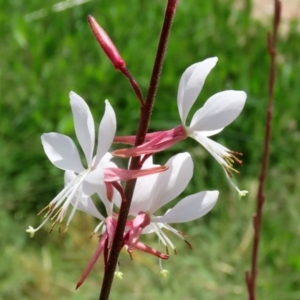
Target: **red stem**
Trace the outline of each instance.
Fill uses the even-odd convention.
[[[145,105],[141,107],[141,114],[135,143],[135,146],[141,145],[145,141],[146,133],[147,133],[154,102],[162,67],[172,23],[178,2],[178,0],[168,0],[164,18],[164,22],[162,28],[154,66],[151,78],[145,103]],[[136,180],[131,180],[126,183],[125,189],[126,201],[122,202],[119,214],[118,221],[113,242],[108,261],[107,267],[105,271],[99,300],[108,300],[114,276],[115,269],[118,262],[119,254],[122,244],[123,235],[127,219],[132,198],[135,186]],[[140,157],[134,157],[131,162],[130,169],[140,169]]]
[[[266,118],[266,122],[264,144],[260,176],[259,177],[259,185],[257,195],[257,203],[256,212],[253,218],[254,236],[253,246],[252,250],[251,271],[246,271],[246,283],[248,291],[248,300],[256,300],[256,290],[257,268],[257,263],[259,248],[262,218],[263,218],[263,206],[265,201],[264,186],[267,176],[267,170],[269,157],[271,136],[272,123],[274,92],[276,73],[276,52],[278,28],[280,22],[281,6],[280,0],[274,0],[274,13],[273,32],[272,34],[268,33],[267,40],[268,52],[270,56],[269,85],[268,86],[268,101]]]

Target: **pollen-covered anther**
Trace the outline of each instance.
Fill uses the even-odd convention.
[[[230,150],[230,153],[235,155],[242,156],[243,156],[243,153],[236,151]]]
[[[185,234],[182,232],[178,230],[176,231],[183,237],[187,237],[187,234]]]
[[[48,217],[52,212],[54,209],[54,205],[52,204],[50,204],[48,205],[41,210],[37,215],[39,215],[43,213],[44,211],[48,209],[47,213],[45,214],[44,218]]]
[[[191,251],[193,249],[191,244],[186,240],[183,241],[188,245],[188,246],[190,249]]]
[[[95,232],[92,232],[89,237],[91,239],[95,234]]]
[[[55,221],[54,221],[51,226],[51,227],[48,232],[49,233],[50,233],[54,230],[53,229],[55,226],[57,222]]]
[[[63,236],[64,232],[61,228],[61,225],[58,230],[59,236],[61,239]]]
[[[63,230],[62,235],[66,233],[68,231],[69,225],[66,225],[65,229]]]
[[[235,169],[230,165],[226,165],[222,164],[223,167],[226,172],[231,179],[233,176],[231,172],[229,171],[232,171],[237,174],[240,174],[240,172]]]
[[[64,212],[62,207],[54,214],[55,215],[51,217],[50,220],[52,220],[52,221],[59,218],[59,223],[62,223],[63,220],[65,215],[65,210]]]
[[[243,162],[239,160],[234,156],[232,155],[224,155],[222,158],[224,159],[228,166],[227,167],[232,170],[236,172],[239,172],[233,168],[234,163],[236,162],[240,164]]]
[[[166,249],[166,254],[169,255],[169,250],[167,246],[165,247]]]
[[[235,162],[239,164],[240,165],[244,164],[242,163],[244,162],[236,157],[239,156],[243,156],[243,153],[234,151],[233,151],[228,152],[231,154],[231,157],[234,161]]]
[[[130,250],[128,247],[127,252],[129,256],[131,261],[133,260],[133,255],[132,257],[133,250]]]

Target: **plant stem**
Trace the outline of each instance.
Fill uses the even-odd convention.
[[[256,300],[256,290],[257,268],[257,263],[259,247],[261,226],[263,215],[263,206],[265,201],[264,186],[267,176],[267,170],[269,157],[271,137],[272,121],[273,112],[274,92],[276,73],[276,52],[278,28],[280,22],[281,6],[281,2],[278,0],[274,0],[274,11],[273,32],[272,34],[268,33],[267,40],[268,52],[270,56],[269,85],[268,86],[268,100],[266,120],[264,143],[261,170],[259,178],[259,185],[257,195],[257,203],[256,212],[253,218],[254,236],[251,264],[251,272],[246,271],[246,281],[248,293],[248,300]]]
[[[141,109],[141,114],[135,144],[135,146],[141,145],[145,140],[145,138],[148,128],[157,90],[162,67],[172,23],[178,2],[178,0],[168,0],[165,12],[164,20],[160,36],[156,57],[146,98],[145,104]],[[103,280],[99,300],[108,300],[114,276],[115,269],[118,262],[119,253],[121,249],[123,236],[132,198],[135,186],[136,180],[131,180],[126,183],[125,189],[126,201],[122,202],[119,214],[118,221],[113,242]],[[140,157],[136,157],[131,160],[130,169],[140,169]]]

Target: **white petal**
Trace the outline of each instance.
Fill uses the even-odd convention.
[[[88,174],[86,176],[83,183],[83,192],[87,195],[91,196],[92,195],[98,191],[98,186],[101,185],[103,186],[104,184],[104,172],[102,168],[96,168],[96,169],[92,171]]]
[[[98,210],[95,205],[91,198],[87,196],[82,196],[76,208],[81,211],[82,211],[99,219],[103,222],[105,218],[102,215]],[[71,203],[73,204],[72,201]]]
[[[109,201],[107,197],[107,194],[106,187],[103,183],[103,185],[98,185],[96,189],[97,189],[97,193],[99,197],[102,201],[105,206],[106,210],[107,216],[112,216],[113,210],[113,204],[114,204],[116,200],[114,199],[118,198],[117,193],[119,196],[119,192],[118,192],[114,189],[114,195],[112,201]]]
[[[153,161],[153,157],[152,155],[148,157],[143,164],[143,168],[150,168],[148,167],[154,166]],[[141,158],[142,160],[144,156],[142,156]]]
[[[118,168],[118,167],[114,162],[110,161],[113,157],[113,155],[109,152],[107,152],[102,158],[97,165],[97,168],[99,168],[99,167],[103,169],[108,168]],[[93,166],[96,166],[96,163],[97,157],[95,156],[92,163]]]
[[[205,192],[200,192],[189,196],[183,199],[163,216],[161,217],[152,218],[152,222],[171,223],[179,223],[188,222],[197,219],[201,217],[210,211],[214,206],[216,204],[219,193],[218,191],[203,191]]]
[[[139,177],[137,180],[134,191],[130,208],[129,214],[134,216],[136,215],[141,211],[148,211],[150,204],[150,198],[151,192],[159,174],[155,173],[147,176]],[[150,156],[144,163],[142,167],[142,169],[150,168],[152,167],[159,166],[153,164],[153,156]],[[130,158],[128,168],[130,164]]]
[[[234,91],[230,90],[221,92],[214,95],[207,100],[203,107],[198,110],[193,117],[190,126],[190,130],[195,131],[210,131],[221,130],[235,120],[242,110],[244,106],[246,99],[246,93],[242,91]]]
[[[113,156],[110,152],[107,152],[102,158],[100,164],[101,162],[101,166],[102,165],[110,164],[110,160],[114,157]]]
[[[70,171],[66,171],[64,175],[64,186],[66,186],[73,180],[77,177],[76,173],[75,175],[74,172]]]
[[[183,125],[185,125],[187,115],[198,96],[204,84],[205,80],[207,76],[210,72],[212,68],[216,65],[217,61],[217,57],[212,57],[214,58],[209,58],[201,62],[192,65],[186,69],[182,76],[180,80],[177,98],[177,103],[181,120]]]
[[[68,170],[80,173],[84,171],[84,167],[82,165],[78,151],[72,139],[64,135],[56,133],[46,133],[41,136],[41,139],[44,150],[50,161],[57,167],[64,170]]]
[[[113,141],[115,135],[116,129],[116,118],[115,113],[113,109],[108,100],[105,101],[106,105],[105,112],[99,127],[98,140],[97,152],[93,166],[97,166],[97,165],[105,154],[107,153]]]
[[[90,166],[93,154],[94,145],[95,141],[95,130],[94,121],[92,115],[88,106],[84,100],[80,96],[73,92],[69,93],[71,107],[73,114],[74,123],[76,135],[78,140],[85,155],[87,162],[88,166]]]
[[[202,131],[202,130],[200,131],[201,135],[208,137],[208,136],[212,136],[222,131],[225,128],[221,128],[217,130],[207,131]],[[195,130],[188,128],[187,127],[187,131],[190,133],[191,133]]]
[[[170,168],[164,172],[160,173],[157,178],[156,182],[152,189],[151,195],[149,200],[148,200],[151,204],[148,210],[152,213],[178,196],[185,189],[193,174],[193,162],[189,153],[186,152],[175,155],[165,164]]]
[[[146,176],[138,178],[136,184],[134,191],[130,208],[129,214],[134,216],[136,215],[141,211],[148,211],[149,207],[151,204],[151,198],[150,200],[152,190],[153,190],[155,183],[159,174],[157,173]],[[147,167],[151,167],[149,164]]]

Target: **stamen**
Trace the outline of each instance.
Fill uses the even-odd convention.
[[[243,161],[239,159],[235,156],[233,156],[234,161],[240,165],[244,164],[243,163]]]
[[[167,246],[165,246],[166,254],[169,255],[169,250]]]
[[[57,221],[54,221],[51,226],[50,230],[47,232],[50,233],[52,232],[55,225],[56,225]]]
[[[183,241],[188,245],[188,246],[190,249],[191,251],[193,249],[191,244],[186,240]]]
[[[132,252],[133,254],[133,249],[130,249],[128,246],[127,248],[127,252],[130,257],[131,262],[133,259]]]
[[[50,220],[52,221],[53,220],[57,217],[58,217],[59,213],[60,214],[63,209],[63,207],[59,208],[58,211],[53,215],[55,216],[52,216]],[[58,220],[59,218],[56,219]]]
[[[100,229],[104,223],[102,220],[96,227],[94,230],[94,231],[91,235],[90,237],[92,237],[96,232],[100,230]]]
[[[225,170],[225,174],[231,185],[237,190],[239,198],[240,198],[244,196],[249,193],[247,192],[249,191],[244,190],[240,190],[234,183],[226,171]]]
[[[45,216],[45,219],[53,210],[54,205],[52,204],[50,204],[48,205],[41,210],[37,215],[39,215],[44,211],[47,209],[48,209],[48,211]]]
[[[64,234],[68,231],[69,225],[66,225],[66,226],[62,234]]]
[[[167,246],[167,243],[172,249],[176,249],[175,248],[172,242],[171,241],[162,230],[159,226],[158,224],[154,223],[151,224],[156,226],[154,228],[157,235],[158,235],[162,242],[164,246]]]
[[[233,176],[228,169],[229,168],[225,165],[222,165],[223,168],[225,172],[228,176],[228,177],[232,178]]]
[[[157,229],[156,224],[151,223],[152,227],[153,227],[156,234],[158,235],[159,239],[166,248],[167,246],[167,244],[163,237],[161,236],[161,232],[158,230]]]
[[[183,237],[187,237],[187,234],[185,234],[182,232],[178,230],[176,231]]]
[[[243,156],[243,153],[231,150],[230,149],[229,153],[241,156]]]
[[[184,240],[183,235],[184,234],[182,234],[177,230],[170,226],[166,224],[164,224],[164,227],[167,229],[172,232],[181,239]]]

